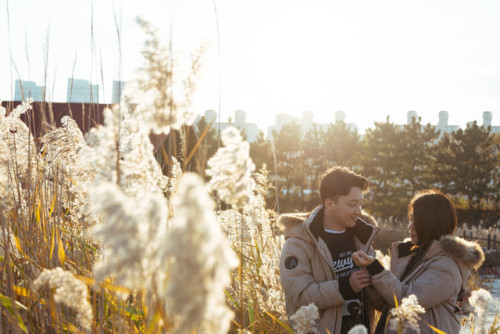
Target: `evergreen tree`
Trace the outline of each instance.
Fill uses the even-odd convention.
[[[272,142],[266,139],[263,131],[260,131],[257,137],[256,141],[250,144],[250,155],[255,165],[257,170],[261,169],[263,164],[267,164],[267,170],[269,170],[271,176],[273,173],[274,165]]]
[[[432,164],[432,155],[433,148],[439,136],[439,131],[429,124],[424,127],[421,123],[421,119],[414,118],[411,123],[404,126],[400,139],[398,147],[399,163],[398,176],[407,198],[412,198],[418,191],[429,187],[432,178],[431,174]]]
[[[496,167],[496,158],[494,154],[493,136],[490,133],[487,128],[479,127],[475,121],[468,124],[465,130],[459,130],[454,133],[454,140],[457,142],[455,155],[457,159],[456,169],[457,173],[455,182],[457,193],[466,196],[469,204],[469,209],[473,211],[475,219],[479,218],[478,213],[483,203],[487,201],[489,197],[491,182],[494,178],[494,172]]]
[[[444,182],[443,188],[452,194],[458,197],[462,197],[467,200],[468,206],[471,213],[470,218],[473,222],[480,220],[480,211],[485,203],[490,199],[494,186],[492,182],[495,178],[495,172],[498,168],[493,137],[488,128],[480,127],[475,121],[468,124],[465,130],[460,129],[452,133],[448,136],[443,136],[438,145],[439,148],[437,158],[435,162],[437,171],[436,176],[441,177]]]
[[[389,122],[388,116],[385,123],[375,122],[375,127],[367,130],[362,142],[362,146],[360,158],[362,169],[362,175],[368,178],[371,189],[366,195],[366,207],[369,212],[375,215],[385,217],[392,217],[398,220],[405,217],[408,200],[402,186],[402,180],[399,178],[401,166],[401,154],[398,148],[402,135],[397,126],[393,123]]]
[[[304,178],[303,171],[303,158],[301,130],[301,126],[293,122],[283,126],[279,132],[273,132],[274,142],[276,154],[278,177],[277,183],[280,196],[280,200],[284,205],[280,208],[286,211],[292,211],[296,209],[300,209],[301,203],[303,200],[303,193],[301,197],[301,186]]]
[[[332,166],[337,165],[347,167],[351,169],[356,165],[359,160],[359,151],[361,146],[360,141],[360,137],[356,131],[351,131],[345,122],[341,121],[337,121],[336,123],[330,124],[326,132],[323,140],[323,144],[328,165]]]
[[[315,122],[312,126],[305,134],[302,142],[303,152],[303,165],[304,183],[303,185],[307,191],[307,196],[305,196],[304,205],[304,210],[310,210],[319,203],[318,185],[320,177],[329,166],[326,158],[324,141],[325,133]]]

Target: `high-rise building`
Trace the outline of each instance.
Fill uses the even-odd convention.
[[[112,96],[111,103],[116,104],[114,103],[119,103],[124,90],[125,83],[126,82],[122,81],[113,80],[112,87]]]
[[[436,128],[440,130],[441,134],[446,133],[450,133],[454,131],[456,131],[461,128],[457,125],[449,125],[448,123],[449,117],[449,113],[446,111],[440,111],[439,114],[439,120],[437,126],[436,124]]]
[[[68,78],[67,95],[67,102],[75,102],[92,103],[96,103],[101,102],[99,99],[99,85],[93,85],[87,80],[80,79]]]
[[[491,111],[484,111],[483,114],[483,126],[486,127],[491,127],[491,131],[492,133],[496,133],[500,132],[500,126],[496,126],[492,125],[492,122],[493,116]]]
[[[247,141],[251,143],[256,141],[259,133],[259,129],[256,123],[250,123],[246,122],[246,112],[243,110],[236,110],[234,120],[231,122],[222,122],[211,125],[215,128],[222,130],[230,126],[233,126],[237,128],[241,131],[245,133]],[[217,122],[217,114],[215,110],[206,110],[204,116],[206,122]],[[198,116],[194,123],[197,128],[197,124],[202,117]]]
[[[42,101],[42,97],[44,97],[45,93],[45,86],[39,86],[33,81],[16,80],[15,84],[14,101],[21,101],[26,100],[31,97],[35,101],[39,102]]]

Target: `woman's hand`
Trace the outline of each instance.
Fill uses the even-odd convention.
[[[357,266],[366,266],[370,264],[374,261],[374,258],[371,256],[367,255],[364,251],[360,250],[358,250],[352,254],[352,258]]]

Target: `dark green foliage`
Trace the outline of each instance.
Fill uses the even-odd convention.
[[[403,163],[400,143],[403,136],[399,128],[387,118],[386,123],[375,123],[374,129],[368,129],[362,141],[361,157],[362,175],[368,178],[370,182],[371,189],[366,198],[366,206],[369,212],[377,216],[391,216],[401,218],[405,216],[407,200],[405,192],[405,188],[400,177]]]
[[[265,162],[270,172],[269,179],[275,185],[279,194],[279,212],[310,210],[320,204],[318,193],[318,181],[325,170],[336,165],[346,166],[368,178],[371,189],[365,196],[364,208],[373,215],[384,218],[391,218],[396,222],[405,221],[408,202],[419,190],[435,187],[451,196],[460,210],[468,215],[460,214],[467,221],[476,223],[481,219],[495,223],[498,219],[500,210],[500,134],[494,136],[489,129],[470,122],[466,129],[450,133],[440,133],[432,124],[422,125],[420,119],[414,119],[410,124],[396,125],[387,118],[386,122],[377,122],[362,136],[348,128],[344,122],[337,122],[325,128],[315,124],[305,130],[295,123],[284,125],[281,131],[273,133],[273,141],[267,140],[261,131],[256,142],[251,144],[250,154],[258,169]],[[217,147],[217,139],[213,134],[208,137],[206,146],[210,157]],[[273,152],[276,156],[276,167],[274,158]]]
[[[263,131],[260,131],[257,137],[256,141],[250,144],[250,155],[255,165],[257,170],[262,168],[263,164],[266,164],[268,170],[272,172],[274,170],[273,151],[272,144],[270,140],[266,139]]]
[[[284,203],[287,207],[279,206],[286,211],[297,210],[302,210],[304,199],[304,166],[302,144],[302,135],[300,125],[294,123],[284,125],[279,133],[273,133],[276,155],[277,172],[279,177],[277,181],[277,185],[280,195],[280,203]]]
[[[443,189],[446,189],[449,193],[458,197],[462,196],[466,198],[471,214],[471,221],[479,219],[479,212],[486,201],[492,197],[495,189],[499,186],[494,183],[495,177],[498,172],[498,146],[494,146],[493,136],[486,127],[479,127],[475,121],[468,124],[465,130],[460,129],[441,139],[438,145],[439,158],[435,162],[435,167],[438,171],[446,174],[439,183],[439,174],[435,171],[434,176]]]
[[[345,122],[340,121],[333,124],[330,124],[323,138],[323,153],[326,157],[326,163],[330,166],[338,165],[352,168],[358,162],[359,156],[359,150],[361,146],[360,137],[357,132],[350,131]]]

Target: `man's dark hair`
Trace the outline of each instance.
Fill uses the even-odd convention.
[[[408,212],[408,220],[412,219],[417,236],[417,240],[418,246],[427,246],[433,240],[438,240],[441,236],[455,233],[457,225],[457,220],[456,211],[450,199],[444,194],[438,190],[434,189],[429,189],[417,193],[410,202]]]
[[[348,195],[352,187],[359,187],[362,191],[366,191],[369,187],[367,179],[355,173],[344,167],[336,166],[326,171],[322,176],[319,183],[319,187],[320,197],[323,205],[325,204],[325,200],[329,198],[336,201],[339,196]]]

